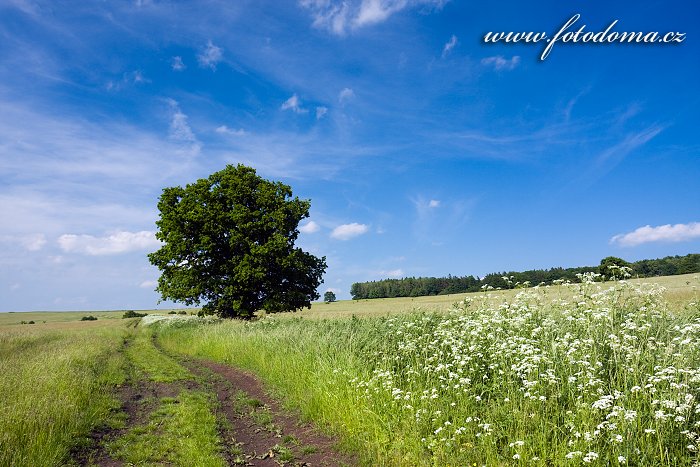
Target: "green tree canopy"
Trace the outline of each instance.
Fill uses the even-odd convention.
[[[159,229],[155,236],[164,244],[159,250],[148,255],[150,261],[162,271],[157,288],[163,298],[191,305],[206,302],[203,308],[205,313],[229,317],[251,318],[256,311],[264,309],[268,312],[292,311],[310,306],[310,302],[319,298],[317,291],[326,268],[325,257],[318,258],[293,246],[299,234],[298,223],[309,215],[310,201],[292,198],[291,188],[283,183],[264,180],[250,167],[229,165],[224,169],[185,187],[164,188],[158,204],[160,218],[156,223]]]
[[[599,273],[608,279],[620,279],[629,276],[632,269],[632,264],[620,258],[612,256],[603,258],[599,266]]]
[[[330,290],[329,290],[325,292],[324,297],[324,302],[328,303],[335,302],[336,300],[336,296],[334,292]]]

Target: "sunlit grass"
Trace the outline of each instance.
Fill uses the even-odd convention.
[[[170,350],[215,358],[254,371],[308,417],[340,434],[348,445],[359,451],[366,465],[665,465],[692,465],[696,459],[700,428],[700,322],[700,310],[692,283],[680,288],[670,302],[661,288],[632,281],[628,283],[588,284],[471,295],[448,311],[407,313],[378,318],[295,319],[271,317],[252,323],[228,322],[216,325],[163,330],[159,339]]]
[[[182,390],[175,398],[164,398],[159,401],[159,407],[151,413],[147,424],[131,428],[126,434],[110,444],[108,449],[112,456],[133,465],[161,465],[165,462],[178,466],[209,466],[213,467],[227,465],[219,454],[221,448],[218,438],[216,417],[212,413],[213,397],[201,391]]]
[[[111,395],[114,386],[125,381],[124,355],[119,351],[127,335],[125,327],[92,326],[81,329],[62,330],[35,328],[14,328],[0,331],[0,459],[0,465],[33,466],[61,465],[69,459],[71,448],[82,443],[91,430],[109,420],[119,404]]]
[[[126,352],[130,362],[134,365],[136,370],[140,375],[141,379],[146,378],[158,382],[171,382],[175,381],[193,379],[194,377],[189,371],[169,357],[165,355],[154,347],[152,340],[152,334],[146,329],[141,329],[127,348]]]

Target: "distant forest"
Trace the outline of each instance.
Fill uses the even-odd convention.
[[[677,275],[700,272],[700,254],[690,254],[685,256],[670,256],[658,259],[650,259],[629,263],[618,258],[610,257],[603,259],[600,266],[588,266],[572,268],[553,268],[546,270],[533,270],[518,272],[491,273],[481,278],[472,276],[424,277],[415,278],[389,279],[367,282],[353,283],[350,292],[353,299],[409,297],[475,292],[487,286],[497,289],[506,289],[539,285],[548,285],[559,279],[578,282],[577,274],[589,272],[606,274],[605,268],[611,262],[630,267],[632,277],[647,277]]]

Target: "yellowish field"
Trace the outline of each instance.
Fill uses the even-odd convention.
[[[350,316],[354,315],[358,317],[371,316],[383,316],[415,310],[436,311],[448,311],[455,303],[470,297],[482,296],[482,292],[432,296],[355,300],[342,300],[332,303],[316,302],[312,303],[311,309],[304,309],[296,313],[281,313],[280,317],[330,318]],[[36,325],[58,323],[73,323],[77,321],[83,326],[95,325],[102,320],[121,319],[126,310],[113,310],[115,311],[18,312],[0,313],[0,327],[11,325],[20,325],[22,321],[34,321]],[[696,274],[637,279],[631,279],[629,283],[654,283],[666,288],[665,297],[671,306],[685,304],[696,296],[700,296],[700,275]],[[491,291],[492,299],[498,301],[511,300],[521,289]],[[563,286],[547,286],[548,293],[553,295],[560,294],[565,297],[570,292]],[[172,309],[161,310],[137,310],[151,314],[168,314]],[[81,318],[90,315],[97,317],[99,321],[90,321],[80,322]],[[197,312],[197,308],[186,308],[187,313]],[[605,288],[612,286],[612,282],[600,283]],[[178,312],[182,309],[173,309]]]
[[[112,311],[86,311],[76,312],[72,311],[58,312],[45,312],[41,311],[33,312],[10,312],[0,313],[0,327],[18,325],[26,326],[53,325],[54,329],[56,324],[63,323],[75,323],[77,320],[82,325],[94,325],[105,320],[120,320],[126,310],[116,310]],[[170,310],[147,310],[146,313],[153,314],[167,314]],[[96,321],[87,321],[81,322],[81,317],[93,316],[99,319]],[[23,320],[26,324],[30,321],[34,321],[34,325],[22,324]]]
[[[356,300],[343,300],[328,304],[323,302],[313,302],[311,309],[305,309],[295,314],[281,314],[280,317],[295,316],[302,316],[306,318],[331,318],[355,315],[359,317],[368,316],[384,316],[418,309],[428,311],[447,311],[457,302],[461,301],[468,297],[481,296],[483,292],[431,296]],[[629,280],[631,284],[642,283],[653,283],[662,286],[666,289],[664,296],[672,307],[684,304],[700,293],[700,275],[696,274],[681,275]],[[510,300],[523,289],[512,289],[510,290],[498,290],[490,291],[494,301]],[[566,287],[554,286],[545,287],[552,296],[561,296],[565,297],[571,293]],[[599,284],[605,289],[614,286],[612,281]]]

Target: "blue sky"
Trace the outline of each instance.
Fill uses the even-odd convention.
[[[410,276],[481,275],[495,271],[594,265],[609,254],[632,260],[700,252],[700,52],[697,2],[621,1],[610,2],[389,0],[37,2],[29,0],[4,0],[0,10],[0,311],[154,308],[159,298],[154,289],[158,273],[145,256],[159,246],[154,237],[157,200],[163,187],[187,184],[233,163],[252,165],[265,178],[285,181],[300,198],[312,199],[311,218],[302,222],[299,245],[329,262],[321,294],[330,288],[346,299],[352,282]],[[546,59],[541,59],[545,43],[483,43],[487,32],[544,32],[551,38],[575,13],[581,15],[573,30],[601,32],[618,19],[612,31],[685,33],[683,42],[672,44],[607,44],[556,42]]]

